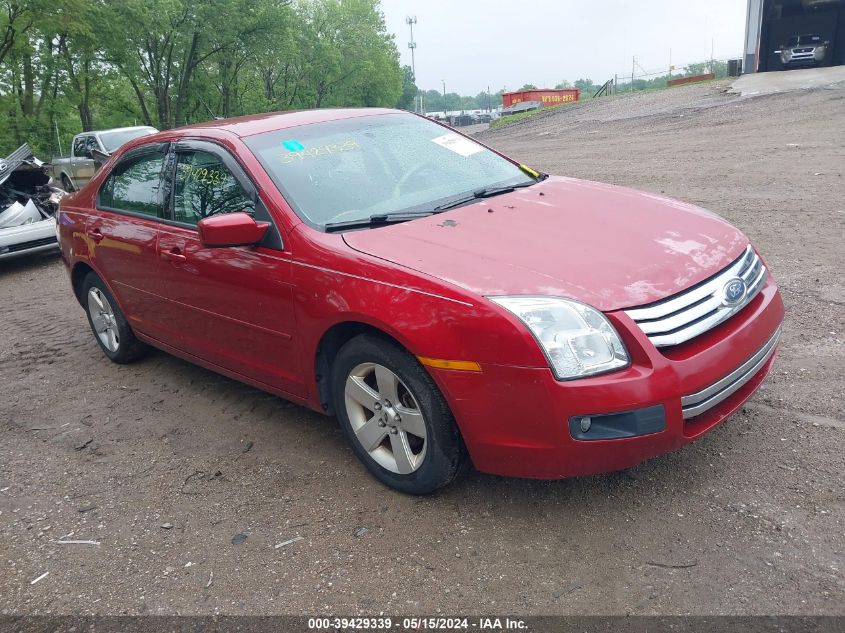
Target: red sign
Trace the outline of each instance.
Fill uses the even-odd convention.
[[[505,93],[502,95],[503,99],[503,107],[508,107],[522,102],[531,101],[539,102],[546,106],[553,106],[578,101],[580,97],[580,90],[576,89],[532,89],[523,91]]]

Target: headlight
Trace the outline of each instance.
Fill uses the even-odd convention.
[[[548,358],[551,368],[559,380],[566,380],[594,375],[618,369],[629,365],[629,357],[619,336],[603,314],[591,307],[574,301],[551,297],[514,296],[510,297],[489,297],[489,299],[515,315],[530,329]]]

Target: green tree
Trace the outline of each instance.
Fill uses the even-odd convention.
[[[580,90],[585,96],[587,95],[591,96],[598,90],[599,86],[595,85],[591,79],[579,79],[574,82],[574,87]]]
[[[424,103],[426,112],[443,112],[444,108],[443,93],[437,90],[431,89],[424,92]]]
[[[402,72],[398,62],[398,53],[392,36],[387,33],[378,0],[313,0],[303,3],[305,20],[303,26],[307,37],[303,45],[308,62],[305,75],[309,87],[310,107],[339,106],[350,102],[369,106],[394,105],[402,92]]]
[[[211,118],[275,110],[332,106],[393,106],[417,91],[406,69],[401,68],[393,37],[386,31],[378,0],[85,0],[0,0],[0,148],[7,153],[26,140],[42,156],[58,149],[57,135],[65,139],[82,130],[144,123],[166,128]]]
[[[486,91],[479,93],[475,98],[478,108],[486,110],[489,109],[495,109],[501,106],[502,102],[502,96],[501,98],[502,90],[494,93],[489,93]]]
[[[406,110],[414,110],[418,89],[416,85],[413,72],[411,66],[403,66],[403,89],[395,108]]]

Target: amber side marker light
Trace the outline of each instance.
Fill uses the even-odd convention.
[[[433,368],[451,370],[462,371],[481,372],[482,370],[478,362],[470,361],[448,360],[438,359],[434,359],[426,357],[418,356],[418,360],[424,365]]]

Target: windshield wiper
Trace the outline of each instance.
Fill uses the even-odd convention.
[[[407,221],[418,218],[434,215],[478,200],[492,197],[507,193],[536,184],[537,180],[528,182],[499,187],[491,187],[479,189],[468,195],[438,206],[430,210],[399,212],[372,215],[368,217],[344,222],[329,223],[324,226],[325,232],[335,232],[349,229],[368,228]]]
[[[399,212],[383,214],[375,214],[368,217],[350,221],[333,223],[329,223],[324,226],[325,232],[332,232],[349,229],[366,228],[407,221],[418,218],[433,215],[437,211],[422,211],[420,212]]]
[[[498,187],[484,188],[474,191],[472,194],[441,205],[434,208],[435,212],[444,211],[468,204],[478,200],[484,199],[515,191],[515,190],[531,186],[537,184],[537,180],[513,185]]]

